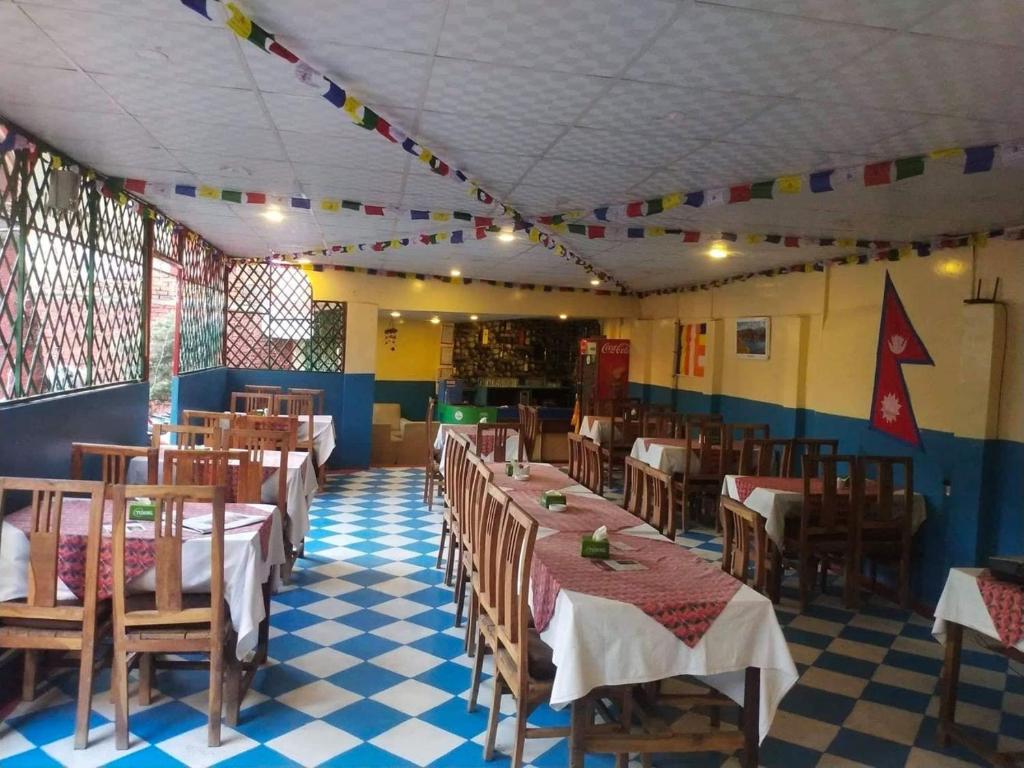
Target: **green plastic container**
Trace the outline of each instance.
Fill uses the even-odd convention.
[[[467,405],[438,404],[438,422],[446,424],[475,424],[480,422],[481,418],[486,417],[487,423],[497,423],[497,407],[483,407]]]
[[[608,559],[610,556],[609,540],[599,541],[594,541],[591,534],[587,534],[582,537],[581,544],[581,554],[583,557],[599,559]]]

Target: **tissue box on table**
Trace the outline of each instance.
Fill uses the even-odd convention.
[[[148,498],[137,498],[130,501],[128,505],[128,519],[138,521],[155,521],[156,504]]]
[[[586,534],[582,537],[581,544],[581,556],[590,558],[603,559],[610,558],[609,539],[599,540],[595,540],[592,534]]]
[[[553,504],[559,504],[564,505],[567,503],[565,494],[558,491],[544,491],[541,497],[542,506],[549,507]]]

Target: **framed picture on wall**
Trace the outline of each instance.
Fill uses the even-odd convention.
[[[736,318],[736,333],[735,352],[738,357],[754,359],[768,359],[770,354],[771,321],[769,317],[751,317],[747,318]]]
[[[440,362],[442,366],[451,366],[453,363],[453,345],[442,345],[440,352]]]

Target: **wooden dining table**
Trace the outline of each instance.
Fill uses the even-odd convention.
[[[756,765],[758,744],[765,737],[781,699],[799,677],[770,601],[698,556],[669,541],[648,524],[609,501],[587,491],[551,465],[533,463],[529,484],[502,475],[500,463],[491,465],[495,484],[505,489],[540,525],[531,577],[530,604],[541,638],[551,647],[556,668],[551,695],[552,707],[572,706],[571,766],[581,766],[584,752],[732,751],[743,747],[746,765]],[[743,730],[699,735],[662,735],[596,732],[588,730],[588,693],[599,689],[665,680],[680,675],[693,676],[747,709]],[[580,537],[602,525],[609,531],[611,560],[604,565],[580,555]],[[539,502],[544,490],[563,490],[568,503],[565,512],[551,512]],[[640,563],[638,570],[609,571],[606,567],[624,560]]]
[[[434,442],[434,449],[439,451],[439,461],[442,474],[445,466],[446,441],[445,436],[449,431],[465,435],[469,438],[472,445],[476,446],[477,424],[440,424]],[[518,457],[519,437],[518,432],[510,432],[506,440],[505,451],[506,458]],[[495,449],[493,442],[493,436],[487,436],[488,442],[477,448],[483,461],[493,461]]]

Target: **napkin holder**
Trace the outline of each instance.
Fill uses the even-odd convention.
[[[593,534],[586,534],[582,537],[581,544],[581,556],[589,558],[600,559],[606,559],[610,557],[609,539],[599,540],[594,540]]]
[[[155,520],[156,504],[148,498],[136,498],[128,502],[128,519],[135,521],[147,521],[151,522]]]
[[[542,505],[547,508],[554,504],[566,505],[567,503],[565,494],[558,491],[545,491],[542,495],[540,499]]]

